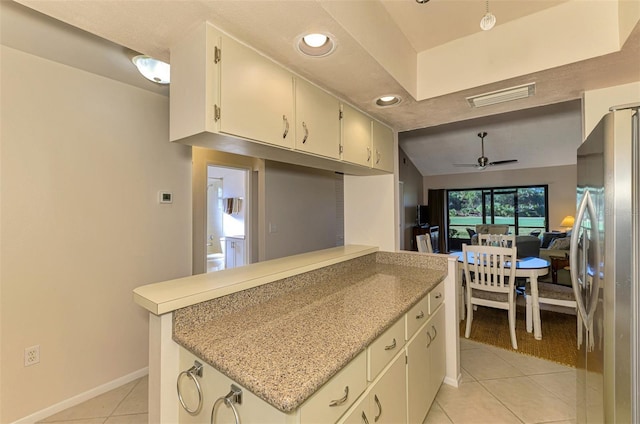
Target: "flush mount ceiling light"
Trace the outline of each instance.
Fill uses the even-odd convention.
[[[430,1],[428,0],[416,0],[417,3],[421,4],[425,4]]]
[[[530,83],[505,89],[495,91],[465,98],[471,107],[479,107],[491,105],[514,100],[526,98],[535,95],[535,82]]]
[[[295,45],[298,51],[308,56],[315,57],[323,57],[332,53],[336,47],[336,43],[332,35],[325,33],[308,33],[298,37]]]
[[[487,31],[491,29],[495,26],[496,21],[496,17],[489,11],[488,0],[486,2],[486,13],[483,17],[480,22],[480,25],[481,29]]]
[[[149,80],[159,84],[169,84],[170,80],[170,65],[165,62],[159,60],[145,55],[137,55],[132,58],[132,61],[142,75]]]
[[[386,107],[398,105],[401,101],[402,100],[400,96],[394,95],[387,95],[379,97],[377,100],[376,98],[375,104],[380,107]]]

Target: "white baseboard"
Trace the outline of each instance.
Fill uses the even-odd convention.
[[[53,405],[13,422],[12,424],[32,424],[71,407],[81,404],[81,403],[119,387],[144,376],[148,374],[148,367],[146,367],[121,377],[77,395]]]

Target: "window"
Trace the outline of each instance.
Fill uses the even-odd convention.
[[[511,187],[447,190],[449,249],[453,251],[461,249],[462,243],[469,243],[471,235],[468,229],[475,230],[475,224],[508,224],[510,234],[525,235],[537,230],[544,233],[548,227],[548,208],[547,185],[539,186]]]

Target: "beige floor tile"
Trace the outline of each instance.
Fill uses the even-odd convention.
[[[133,381],[87,401],[49,417],[41,422],[55,422],[95,418],[109,417],[122,401],[131,391],[138,381]]]
[[[117,416],[113,416],[107,419],[106,424],[148,424],[148,414],[143,414],[123,415]]]
[[[106,417],[103,417],[99,418],[95,418],[75,420],[67,420],[63,419],[56,421],[47,421],[46,420],[47,424],[104,424],[107,419]],[[41,423],[46,421],[38,421],[38,423]]]
[[[569,404],[576,405],[577,397],[576,375],[575,370],[565,372],[530,376],[531,379]]]
[[[575,369],[564,365],[523,354],[495,347],[489,346],[488,350],[494,353],[511,365],[519,370],[525,375],[530,375],[562,372],[575,371]]]
[[[436,400],[443,411],[454,424],[470,424],[477,423],[481,424],[492,423],[501,423],[505,424],[514,423],[521,424],[521,421],[478,382],[461,384],[457,389],[449,386],[443,385],[438,393]]]
[[[464,350],[473,349],[483,348],[487,346],[481,343],[474,341],[473,340],[464,338],[464,336],[460,336],[460,351]]]
[[[438,403],[434,401],[423,423],[424,424],[452,424],[452,422],[447,416]]]
[[[462,383],[473,382],[477,380],[463,368],[461,368],[461,373],[462,377],[460,382]]]
[[[569,404],[528,377],[519,377],[480,381],[480,383],[525,423],[536,423],[575,419],[575,405]]]
[[[524,374],[509,364],[493,352],[485,349],[470,349],[461,351],[461,365],[471,376],[477,380],[522,376]]]
[[[136,385],[128,396],[124,399],[113,413],[112,415],[122,415],[145,414],[148,412],[148,377],[146,376],[136,381]]]

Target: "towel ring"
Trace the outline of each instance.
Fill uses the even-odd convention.
[[[234,405],[235,404],[242,404],[242,390],[238,387],[232,383],[231,387],[231,391],[225,396],[218,398],[214,403],[212,408],[210,420],[210,424],[215,424],[215,412],[217,407],[220,402],[223,402],[232,409],[233,415],[234,413],[235,424],[240,424],[240,420],[238,412]]]
[[[178,398],[181,405],[190,415],[197,415],[200,411],[203,405],[203,396],[201,387],[197,377],[202,377],[203,373],[203,366],[199,361],[194,361],[194,365],[189,369],[185,371],[180,372],[176,381]],[[180,387],[180,381],[183,376],[190,378],[195,384],[197,390],[198,396],[198,403],[196,409],[190,409],[186,404],[183,398]]]

